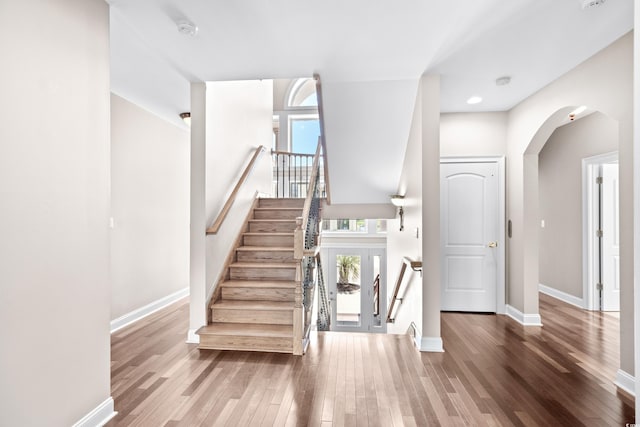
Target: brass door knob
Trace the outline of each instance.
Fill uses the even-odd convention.
[[[498,246],[498,242],[496,241],[492,241],[494,242],[489,242],[487,246],[490,248],[496,248]]]

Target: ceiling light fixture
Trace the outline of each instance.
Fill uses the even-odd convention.
[[[180,33],[184,35],[190,36],[192,37],[196,35],[198,31],[198,27],[192,22],[184,20],[182,21],[177,22],[177,28]]]
[[[569,117],[570,121],[574,121],[576,117],[577,116],[585,111],[586,111],[587,107],[585,106],[581,106],[577,108],[570,113],[569,112]]]
[[[472,96],[467,100],[467,104],[471,105],[478,104],[482,102],[482,98],[479,96]]]
[[[191,116],[190,112],[184,112],[179,114],[180,117],[189,127],[191,123]]]
[[[511,77],[509,76],[505,76],[497,78],[495,82],[497,86],[504,86],[509,84],[511,80]]]

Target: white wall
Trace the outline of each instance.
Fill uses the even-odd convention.
[[[442,114],[440,120],[441,125],[440,132],[441,141],[440,145],[442,157],[478,157],[485,156],[489,157],[502,156],[506,154],[507,112],[488,112],[486,113],[450,113]]]
[[[405,196],[404,219],[404,231],[399,231],[400,222],[399,218],[387,221],[387,297],[389,302],[402,265],[403,256],[415,260],[422,260],[422,169],[421,165],[422,147],[422,103],[420,90],[418,91],[399,185],[397,193]],[[388,333],[404,334],[412,322],[416,324],[421,336],[422,330],[422,281],[419,274],[407,271],[400,293],[403,298],[403,304],[394,309],[395,322],[388,324],[387,329]],[[416,239],[416,227],[420,231]]]
[[[111,95],[111,212],[115,226],[111,233],[111,269],[112,289],[111,318],[115,319],[187,287],[189,278],[189,132],[154,115],[117,95]]]
[[[272,173],[269,151],[272,139],[273,91],[271,80],[256,81],[209,82],[205,85],[192,84],[191,219],[191,264],[190,269],[191,307],[190,328],[192,332],[206,322],[206,305],[224,271],[223,266],[237,238],[257,192],[270,194]],[[258,162],[249,178],[241,188],[231,209],[218,233],[204,237],[206,228],[212,225],[228,198],[254,153],[261,144],[268,148]]]
[[[541,284],[583,299],[582,254],[583,237],[582,228],[582,159],[618,150],[618,123],[599,112],[586,117],[556,129],[539,154],[539,185],[540,219],[545,221],[545,228],[540,228],[539,265],[539,280]]]
[[[103,403],[110,401],[110,340],[109,229],[109,43],[108,6],[103,0],[59,0],[54,2],[33,0],[28,2],[0,2],[0,50],[3,58],[0,70],[0,142],[0,236],[0,281],[2,289],[0,300],[0,426],[70,426]]]

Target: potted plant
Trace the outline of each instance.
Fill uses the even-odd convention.
[[[338,255],[336,261],[338,272],[338,284],[337,282],[338,291],[342,293],[351,293],[360,289],[360,285],[350,282],[359,279],[360,267],[360,256],[344,255]]]

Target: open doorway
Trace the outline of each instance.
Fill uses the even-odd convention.
[[[538,166],[539,198],[539,291],[584,309],[619,311],[619,248],[617,228],[619,223],[617,158],[618,142],[618,122],[596,111],[583,118],[563,124],[553,132],[539,153]]]
[[[582,159],[583,177],[583,272],[584,308],[589,310],[620,311],[620,274],[619,211],[619,186],[618,153],[614,152]]]

